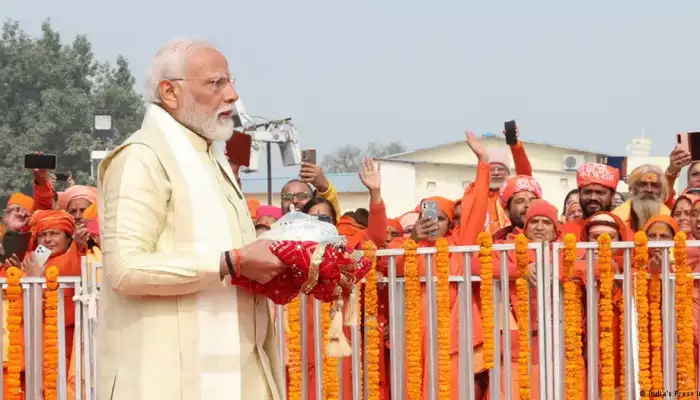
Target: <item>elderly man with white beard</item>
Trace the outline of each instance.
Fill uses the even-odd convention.
[[[613,213],[622,219],[629,228],[634,232],[641,231],[649,219],[657,215],[671,215],[671,210],[663,204],[669,193],[669,189],[663,170],[659,167],[654,165],[646,164],[638,167],[632,171],[628,178],[628,184],[630,195],[628,200],[618,207],[613,210]]]
[[[226,58],[206,41],[193,39],[171,41],[158,51],[149,70],[147,80],[147,110],[142,127],[104,160],[99,167],[99,203],[104,275],[100,301],[98,342],[99,382],[98,398],[116,400],[150,400],[155,399],[208,400],[280,399],[283,386],[268,299],[230,285],[230,276],[243,276],[265,284],[286,268],[269,250],[270,241],[256,241],[256,233],[243,195],[224,153],[225,141],[232,136],[234,105],[238,98]]]

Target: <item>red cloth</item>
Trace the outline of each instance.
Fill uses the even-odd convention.
[[[524,175],[518,175],[508,179],[504,184],[500,190],[499,198],[501,206],[506,209],[509,200],[517,193],[524,191],[528,191],[534,194],[538,199],[542,198],[542,190],[540,184],[535,179],[530,176]]]
[[[32,250],[36,247],[36,236],[43,231],[51,229],[59,230],[64,232],[71,237],[75,231],[75,219],[69,214],[62,210],[39,210],[33,213],[29,222],[29,230],[32,235],[30,240],[29,249]]]
[[[312,257],[318,243],[302,241],[277,241],[270,246],[270,250],[286,265],[291,266],[286,272],[279,275],[266,284],[261,284],[244,277],[232,277],[232,283],[245,288],[254,293],[264,295],[277,304],[287,304],[298,295],[303,285],[307,280]],[[364,277],[371,266],[366,258],[352,259],[351,248],[328,245],[325,250],[322,261],[319,265],[319,272],[317,282],[308,294],[324,302],[331,302],[342,296],[348,296],[353,285]]]
[[[557,208],[550,203],[545,200],[541,199],[534,199],[530,204],[527,211],[525,219],[525,228],[531,219],[535,217],[545,217],[551,220],[555,226],[556,231],[559,232],[560,228],[558,218],[558,212]]]
[[[593,184],[597,184],[608,188],[612,190],[616,190],[620,177],[620,173],[618,169],[604,164],[594,163],[587,163],[578,168],[577,175],[577,185],[579,188]]]

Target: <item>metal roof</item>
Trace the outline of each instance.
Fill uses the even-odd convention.
[[[368,191],[362,183],[357,173],[338,173],[334,174],[328,173],[326,177],[336,188],[339,193],[360,193]],[[247,177],[243,174],[242,179],[242,188],[244,193],[252,194],[267,193],[267,177]],[[291,179],[298,179],[298,176],[286,176],[284,177],[272,177],[272,189],[273,193],[279,193],[284,185]]]

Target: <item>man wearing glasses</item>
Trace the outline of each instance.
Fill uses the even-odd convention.
[[[155,56],[146,79],[147,112],[141,129],[103,160],[99,169],[99,205],[104,275],[100,298],[98,349],[100,399],[123,400],[177,399],[184,400],[279,400],[284,389],[268,299],[230,285],[229,276],[242,276],[265,284],[287,268],[269,250],[271,242],[257,239],[255,229],[245,200],[224,152],[225,143],[234,132],[233,114],[238,97],[226,58],[205,40],[181,39],[165,44]]]

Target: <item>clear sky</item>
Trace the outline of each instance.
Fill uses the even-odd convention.
[[[247,1],[121,0],[117,1],[57,0],[0,0],[0,17],[16,19],[30,34],[38,34],[41,22],[48,17],[66,39],[83,32],[89,36],[99,59],[114,59],[118,52],[129,58],[140,89],[146,69],[157,48],[168,39],[182,35],[203,36],[213,41],[227,56],[246,107],[251,114],[272,117],[292,116],[299,130],[303,147],[316,147],[321,155],[342,144],[364,145],[372,139],[385,142],[399,140],[412,149],[461,139],[466,128],[478,133],[501,132],[504,120],[517,119],[523,139],[622,155],[626,144],[645,129],[657,155],[670,153],[677,130],[700,131],[700,59],[699,44],[700,0],[653,1],[645,0],[567,2],[550,0],[502,1],[327,0]],[[276,169],[275,176],[295,173]]]

